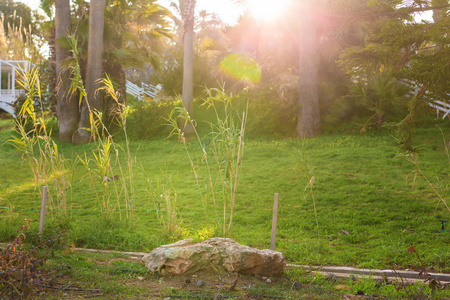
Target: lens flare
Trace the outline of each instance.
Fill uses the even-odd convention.
[[[237,79],[243,80],[247,80],[253,83],[259,82],[261,78],[261,69],[256,59],[248,54],[237,53],[233,53],[228,55],[221,61],[220,65],[220,69],[225,73]]]

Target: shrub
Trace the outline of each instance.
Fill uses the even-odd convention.
[[[364,109],[373,114],[367,122],[372,120],[376,128],[380,128],[386,120],[386,114],[390,112],[395,112],[405,107],[407,94],[410,90],[410,88],[385,74],[378,74],[367,80],[360,80],[350,86],[348,95],[343,97],[354,102],[356,106]]]
[[[246,134],[251,137],[260,136],[290,136],[295,134],[296,122],[298,107],[296,101],[285,101],[281,99],[273,88],[267,86],[257,90],[245,90],[233,98],[233,106],[239,110],[244,111],[248,101],[248,117],[246,127]]]
[[[181,104],[177,101],[162,100],[157,102],[153,101],[139,103],[131,112],[127,119],[127,128],[128,134],[131,139],[148,139],[158,137],[167,137],[170,132],[170,128],[164,125],[168,123],[166,120],[173,108]]]
[[[36,249],[23,249],[23,243],[26,237],[25,235],[28,231],[30,224],[28,220],[26,220],[27,224],[19,228],[19,234],[13,242],[7,245],[5,249],[0,249],[0,299],[8,298],[11,299],[17,298],[21,299],[31,297],[36,291],[37,286],[35,285],[40,283],[42,274],[37,271],[45,262],[45,256],[41,256]]]

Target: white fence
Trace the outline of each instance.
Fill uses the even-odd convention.
[[[142,102],[146,96],[153,98],[155,98],[158,88],[153,85],[143,83],[139,86],[128,80],[126,80],[126,87],[127,93],[137,98]],[[11,89],[2,89],[0,92],[0,109],[1,109],[9,113],[14,115],[13,103],[17,96],[25,92],[24,90],[15,89],[13,94]]]
[[[448,115],[450,119],[450,117],[449,112],[450,114],[450,103],[442,102],[444,101],[434,100],[433,102],[429,103],[430,106],[436,109],[437,116],[439,117],[441,111],[442,112],[444,113],[442,117],[444,120]]]
[[[450,94],[447,94],[447,98],[442,101],[436,99],[436,95],[435,95],[428,91],[426,91],[424,95],[428,100],[427,103],[429,106],[436,109],[436,113],[439,118],[441,113],[443,113],[442,119],[443,118],[444,119],[448,116],[450,119]],[[413,89],[410,93],[409,95],[412,96],[418,93],[419,93],[420,89],[417,85],[406,80],[399,80],[403,83],[409,86]]]
[[[155,86],[149,84],[141,83],[141,87],[128,80],[126,80],[126,87],[127,93],[137,98],[141,101],[143,101],[145,96],[152,97],[150,98],[155,98],[156,93],[157,89]]]

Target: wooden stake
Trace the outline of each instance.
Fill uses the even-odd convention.
[[[43,231],[44,227],[45,212],[47,199],[47,191],[48,187],[47,186],[43,186],[41,203],[40,218],[39,234],[41,235]]]
[[[271,242],[270,249],[273,250],[275,249],[276,229],[277,225],[277,218],[278,206],[279,194],[277,193],[274,194],[274,199],[273,216],[272,225]]]

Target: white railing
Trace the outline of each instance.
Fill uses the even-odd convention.
[[[13,90],[8,89],[2,90],[4,89],[0,90],[0,109],[1,109],[13,115],[14,115],[14,111],[13,104],[17,96],[21,94],[25,93],[25,90],[19,89],[14,90],[14,94],[13,95]]]
[[[441,111],[442,112],[445,114],[441,117],[444,119],[448,116],[450,117],[449,112],[450,114],[450,103],[442,102],[444,101],[435,100],[432,102],[427,104],[436,109],[437,114],[438,118]]]
[[[13,115],[14,115],[14,110],[12,104],[14,101],[11,101],[11,97],[14,100],[14,98],[9,95],[2,95],[4,94],[0,95],[0,109],[1,109]]]
[[[13,90],[7,89],[4,89],[0,90],[0,95],[3,96],[8,96],[13,94]],[[16,89],[15,91],[14,89],[14,94],[17,95],[19,95],[25,93],[25,90],[21,89]]]
[[[145,96],[152,97],[150,98],[155,98],[156,92],[157,91],[156,87],[150,84],[141,83],[141,87],[132,82],[128,80],[126,80],[126,87],[127,93],[137,98],[141,101],[143,101]]]
[[[450,94],[447,94],[447,99],[444,99],[444,101],[438,100],[436,99],[436,95],[426,90],[424,95],[430,100],[427,103],[429,106],[436,109],[436,113],[439,118],[441,111],[443,114],[442,118],[444,119],[448,116],[450,119]],[[409,94],[409,96],[412,96],[420,92],[420,87],[406,80],[401,80],[399,81],[409,86],[413,89]]]

